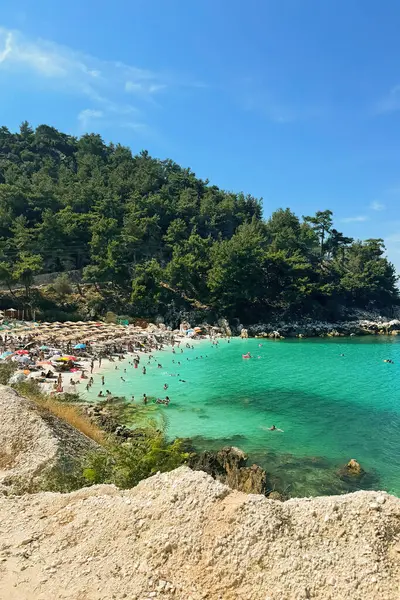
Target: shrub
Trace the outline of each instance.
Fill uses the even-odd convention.
[[[56,293],[62,298],[72,294],[73,290],[71,282],[67,274],[63,273],[56,278],[53,284],[53,287]]]
[[[114,313],[110,311],[106,312],[105,321],[107,323],[117,323],[117,315]]]
[[[10,378],[17,368],[17,364],[14,362],[8,361],[0,364],[0,384],[4,385],[8,385],[9,380]]]
[[[150,426],[147,430],[141,431],[134,437],[125,442],[110,443],[107,448],[107,452],[103,454],[95,453],[89,456],[83,471],[83,475],[88,484],[111,483],[123,489],[134,487],[142,480],[160,471],[164,472],[169,471],[185,463],[189,457],[188,453],[184,451],[183,442],[179,439],[171,443],[167,441],[164,433]]]

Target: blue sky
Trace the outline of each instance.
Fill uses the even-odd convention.
[[[291,207],[299,216],[328,208],[334,210],[336,227],[357,238],[384,237],[390,257],[400,271],[400,3],[395,0],[325,0],[202,0],[198,2],[183,0],[69,0],[68,4],[45,0],[15,0],[2,7],[0,15],[0,122],[15,130],[24,118],[33,124],[48,123],[74,135],[96,130],[107,140],[130,145],[134,153],[144,148],[160,158],[171,158],[225,189],[245,192],[263,198],[265,216],[278,207]]]

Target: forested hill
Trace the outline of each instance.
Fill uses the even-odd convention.
[[[182,168],[171,160],[153,159],[145,150],[135,157],[127,147],[104,143],[99,135],[89,134],[77,139],[46,125],[33,129],[24,121],[18,133],[12,133],[5,127],[0,128],[0,278],[12,287],[16,281],[23,281],[28,295],[32,274],[82,269],[84,281],[113,287],[117,296],[124,299],[125,312],[143,317],[164,314],[173,305],[194,300],[209,307],[217,314],[238,317],[246,322],[267,318],[270,313],[333,315],[339,306],[384,309],[398,303],[395,270],[384,256],[384,247],[381,239],[354,240],[333,228],[333,216],[329,209],[300,219],[288,209],[280,209],[264,222],[260,200],[248,195],[226,192],[196,177],[190,169]]]

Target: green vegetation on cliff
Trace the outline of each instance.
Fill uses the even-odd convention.
[[[333,316],[338,306],[387,309],[399,303],[395,271],[384,255],[383,240],[355,241],[333,228],[332,212],[327,210],[300,219],[288,209],[276,211],[266,222],[262,217],[261,201],[251,196],[223,191],[170,160],[153,159],[145,150],[135,157],[127,147],[104,143],[99,135],[89,134],[77,139],[46,125],[33,129],[24,121],[18,133],[12,133],[5,127],[0,127],[0,280],[12,289],[17,281],[24,287],[24,296],[29,299],[34,275],[43,273],[82,271],[84,281],[94,283],[99,294],[110,286],[127,314],[148,317],[190,307],[207,307],[217,315],[236,316],[248,322],[267,318],[271,312]],[[58,285],[69,288],[66,279]]]

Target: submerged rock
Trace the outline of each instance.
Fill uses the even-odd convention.
[[[343,479],[350,478],[362,478],[366,473],[364,469],[361,466],[355,459],[351,459],[345,466],[341,468],[339,472],[339,476]]]

